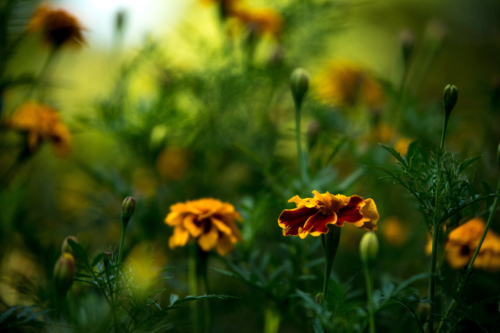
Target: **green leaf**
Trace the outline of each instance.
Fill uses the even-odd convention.
[[[411,160],[415,156],[418,151],[418,145],[419,141],[418,140],[416,141],[411,142],[408,148],[408,152],[406,158],[406,160],[411,167],[410,159]]]
[[[0,315],[0,324],[4,321],[15,311],[20,308],[22,307],[18,305],[16,305],[11,307],[10,308]]]
[[[238,297],[226,295],[204,295],[202,296],[188,296],[182,299],[178,300],[177,300],[170,306],[177,306],[185,303],[202,299],[241,299],[241,297]]]
[[[315,317],[313,321],[313,325],[314,333],[324,333],[324,331],[320,321],[319,318]]]
[[[417,325],[420,329],[420,333],[424,333],[424,331],[422,323],[421,323],[419,318],[415,311],[407,304],[400,299],[396,298],[393,298],[394,301],[402,305],[407,309],[409,310],[409,311],[415,319],[417,323]]]
[[[482,156],[477,156],[479,157],[469,158],[465,160],[459,164],[457,173],[461,173],[463,171],[472,164],[478,160]]]
[[[410,284],[419,280],[426,279],[430,277],[429,273],[422,273],[413,276],[399,284],[395,289],[392,294],[395,295],[396,295],[404,289]]]
[[[68,242],[71,247],[72,248],[76,259],[88,266],[88,258],[86,250],[78,243],[77,243],[71,239],[68,239]]]
[[[400,153],[396,151],[392,148],[384,146],[380,144],[379,145],[395,157],[398,162],[405,168],[407,169],[408,167],[408,165],[405,160],[401,157]]]
[[[179,296],[175,294],[171,294],[170,297],[170,305],[173,305],[179,298]]]
[[[92,268],[98,264],[96,263],[99,263],[102,259],[104,257],[104,253],[100,253],[95,256],[94,257],[92,261],[91,268]]]

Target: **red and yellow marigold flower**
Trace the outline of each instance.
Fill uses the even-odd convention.
[[[446,261],[452,269],[459,269],[468,265],[472,258],[478,246],[486,225],[482,218],[476,217],[451,231],[445,243]],[[500,270],[500,236],[491,230],[488,231],[472,267],[494,272]],[[426,248],[426,253],[429,254],[432,252],[432,241],[430,238]]]
[[[166,224],[174,227],[174,231],[169,240],[169,247],[185,246],[190,239],[196,239],[200,248],[205,251],[209,251],[215,248],[218,253],[223,257],[234,249],[234,244],[242,240],[241,234],[234,221],[242,221],[240,214],[236,212],[234,206],[216,199],[210,198],[206,198],[184,203],[176,203],[170,207],[170,211],[165,220]]]
[[[65,44],[71,43],[79,46],[86,42],[81,32],[84,30],[76,18],[64,10],[60,9],[53,9],[46,5],[43,5],[37,9],[33,15],[27,29],[30,32],[41,32],[46,42],[54,47],[59,47]]]
[[[364,199],[359,196],[355,195],[349,197],[342,195],[333,195],[328,192],[322,194],[313,190],[314,198],[308,198],[302,199],[296,195],[288,201],[296,204],[297,208],[284,210],[280,215],[278,219],[278,224],[283,229],[283,236],[298,236],[304,239],[309,233],[313,236],[317,236],[328,233],[328,225],[330,224],[341,227],[347,222],[354,225],[359,228],[372,231],[377,230],[377,223],[379,216],[376,205],[372,199]]]
[[[65,156],[69,154],[71,146],[71,134],[67,127],[62,122],[59,114],[56,110],[44,105],[33,102],[27,102],[19,107],[4,123],[5,127],[27,134],[27,141],[28,147],[33,153],[37,149],[41,142],[45,140],[51,143],[56,153],[60,156]]]

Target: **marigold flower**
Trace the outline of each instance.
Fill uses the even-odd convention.
[[[243,239],[234,221],[242,221],[240,214],[236,212],[234,206],[216,199],[210,198],[205,198],[197,200],[174,204],[170,208],[170,212],[165,219],[165,223],[174,227],[174,232],[169,241],[169,247],[172,248],[185,245],[189,239],[196,239],[200,247],[205,251],[209,251],[215,248],[220,255],[224,256],[234,249],[234,244]]]
[[[60,156],[65,156],[69,154],[71,145],[71,134],[67,127],[63,124],[57,111],[47,106],[33,102],[29,102],[20,106],[9,119],[5,120],[5,126],[12,129],[22,132],[27,133],[28,148],[33,152],[37,149],[42,140],[46,140],[51,143],[56,153]]]
[[[283,229],[283,236],[300,236],[303,240],[309,233],[313,236],[317,236],[328,233],[328,223],[341,227],[347,222],[366,230],[377,230],[377,222],[380,217],[373,199],[364,199],[356,195],[348,197],[343,195],[333,195],[328,192],[322,194],[313,190],[314,198],[301,199],[297,194],[287,202],[294,202],[298,208],[292,209],[285,209],[280,215],[278,219],[278,224]]]
[[[485,228],[485,223],[482,218],[476,217],[451,231],[445,243],[446,259],[449,265],[453,269],[459,269],[464,267],[469,264],[478,245]],[[489,271],[500,271],[500,236],[490,229],[487,233],[477,256],[474,262],[473,267]],[[432,240],[429,240],[425,250],[429,255],[432,251]]]
[[[277,38],[281,33],[282,29],[283,21],[281,14],[271,9],[267,8],[254,9],[242,8],[234,10],[232,16],[249,28],[257,34],[263,36],[265,35]]]
[[[314,81],[315,88],[318,98],[329,104],[340,106],[352,106],[360,102],[367,105],[370,108],[375,108],[381,105],[384,100],[384,94],[381,86],[373,76],[368,71],[357,64],[349,61],[337,61],[329,65]]]
[[[27,30],[30,32],[42,32],[45,40],[48,44],[56,47],[60,47],[65,44],[70,43],[77,45],[85,44],[85,40],[82,34],[83,29],[76,18],[64,10],[60,9],[53,9],[46,5],[42,5],[34,13],[28,25]]]
[[[383,220],[382,228],[382,233],[387,243],[394,246],[399,247],[405,244],[407,240],[408,236],[408,230],[404,226],[398,217],[394,216],[390,216]]]

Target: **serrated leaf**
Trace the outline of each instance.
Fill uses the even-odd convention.
[[[479,157],[469,158],[460,163],[457,169],[457,173],[461,173],[463,171],[472,164],[478,160],[482,156],[477,156]]]
[[[20,308],[22,307],[18,305],[16,305],[11,307],[10,308],[0,315],[0,324],[4,321],[15,311]]]
[[[379,144],[381,147],[387,151],[396,158],[397,161],[400,162],[403,167],[408,168],[408,164],[406,162],[402,157],[399,152],[390,147],[387,147],[383,145]]]
[[[313,325],[314,333],[324,333],[323,326],[322,328],[321,322],[316,316],[313,321]]]
[[[178,306],[185,303],[202,299],[240,299],[242,298],[233,296],[225,295],[204,295],[202,296],[188,296],[173,303],[173,305]]]

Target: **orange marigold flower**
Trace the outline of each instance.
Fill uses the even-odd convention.
[[[234,221],[242,221],[240,214],[236,212],[234,206],[216,199],[210,198],[206,198],[184,203],[176,203],[170,207],[170,212],[165,219],[165,223],[174,227],[174,232],[169,241],[169,247],[172,248],[185,245],[189,239],[196,239],[200,247],[205,251],[209,251],[215,248],[220,255],[224,256],[234,249],[234,244],[243,239]]]
[[[247,27],[259,35],[265,35],[273,37],[278,37],[281,33],[283,22],[281,14],[271,9],[267,8],[253,9],[242,8],[235,10],[232,14],[238,21],[242,23]]]
[[[60,156],[65,156],[69,154],[71,146],[71,134],[67,127],[62,123],[58,112],[50,107],[33,102],[27,102],[19,107],[10,118],[4,122],[7,127],[27,134],[28,147],[32,152],[36,150],[42,140],[46,140],[51,143],[56,153]]]
[[[329,104],[340,106],[353,106],[359,102],[365,104],[370,108],[375,108],[380,106],[384,100],[384,94],[381,86],[373,76],[368,71],[357,64],[349,61],[337,61],[329,65],[313,82],[318,98]]]
[[[310,198],[302,199],[296,195],[288,201],[296,204],[297,208],[284,210],[280,215],[278,219],[278,224],[283,229],[283,236],[300,236],[303,240],[309,233],[313,236],[318,236],[321,234],[328,233],[328,223],[341,227],[347,222],[365,230],[377,230],[376,224],[379,219],[379,215],[376,205],[372,199],[364,199],[356,195],[348,197],[343,195],[333,195],[328,192],[322,194],[313,190],[314,198]]]
[[[76,18],[64,10],[60,9],[53,9],[46,5],[43,5],[35,11],[27,28],[28,32],[42,32],[43,35],[47,43],[55,47],[59,47],[67,43],[72,43],[78,45],[85,43],[85,40],[82,34],[83,29]]]
[[[391,216],[383,220],[382,228],[382,233],[385,239],[389,244],[394,246],[399,247],[405,244],[409,236],[407,228],[403,224],[399,218],[395,216]]]
[[[446,258],[449,265],[452,269],[459,269],[468,265],[479,244],[480,239],[485,229],[485,223],[482,218],[476,217],[451,231],[445,244]],[[488,230],[480,250],[474,262],[473,267],[489,271],[500,271],[500,236],[491,230]],[[430,238],[426,248],[428,254],[432,253],[432,241]]]

